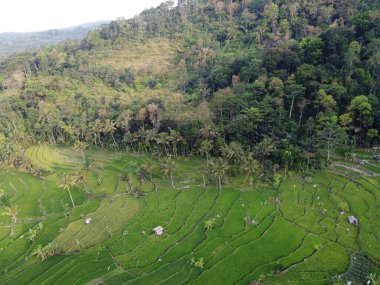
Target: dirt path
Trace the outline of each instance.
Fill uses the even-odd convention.
[[[346,169],[349,170],[359,173],[365,176],[374,177],[379,176],[379,174],[374,172],[372,172],[358,168],[354,166],[342,164],[337,162],[332,165],[335,167],[341,167]]]

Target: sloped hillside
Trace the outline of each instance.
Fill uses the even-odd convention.
[[[335,281],[356,278],[374,271],[379,261],[379,177],[361,177],[355,172],[340,168],[316,173],[310,176],[295,175],[287,179],[277,188],[261,183],[252,187],[242,178],[229,178],[221,190],[209,183],[204,189],[199,167],[207,162],[201,159],[175,159],[176,167],[173,177],[174,190],[168,177],[163,177],[160,170],[162,161],[153,160],[147,155],[127,154],[93,151],[84,153],[92,167],[80,170],[83,160],[81,152],[63,148],[53,148],[43,145],[28,149],[26,155],[47,172],[42,179],[8,170],[1,170],[2,201],[9,201],[18,207],[17,222],[12,224],[8,215],[0,216],[1,284],[240,284],[248,284],[255,279],[265,284],[331,284]],[[349,268],[350,255],[364,252],[372,264],[370,269],[360,263],[353,275]],[[61,178],[65,173],[73,177],[86,177],[68,190],[60,187]],[[150,165],[153,180],[144,179],[140,188],[137,173],[142,165]],[[347,218],[352,215],[358,216],[359,226],[350,225]],[[164,229],[164,235],[154,235],[153,229],[160,224]],[[123,177],[126,173],[131,176],[132,193]],[[380,170],[380,164],[370,160],[374,167]],[[70,194],[76,207],[70,210],[71,202]],[[88,217],[92,223],[86,224]],[[0,212],[6,213],[8,207]]]
[[[106,24],[108,22],[102,21],[98,22],[90,23],[64,29],[59,29],[43,31],[39,32],[21,33],[17,33],[13,32],[9,33],[0,33],[0,61],[13,54],[17,54],[29,49],[38,49],[50,46],[57,43],[68,40],[79,40],[85,37],[88,32],[95,29],[100,27],[102,24]]]

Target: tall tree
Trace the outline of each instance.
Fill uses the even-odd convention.
[[[171,185],[174,190],[175,188],[173,179],[173,175],[176,169],[176,163],[169,157],[170,158],[166,158],[161,164],[161,169],[164,175],[167,177],[169,176],[171,181]]]
[[[218,159],[211,161],[210,167],[211,165],[211,170],[214,176],[217,180],[217,183],[219,191],[223,190],[222,189],[222,183],[224,176],[225,178],[226,173],[229,168],[228,164],[221,158],[218,158]]]
[[[132,187],[131,178],[129,173],[126,169],[124,173],[121,177],[121,180],[126,182],[127,189],[127,191],[128,189],[127,194],[132,194],[132,189],[133,189]]]
[[[116,123],[108,119],[104,122],[103,127],[103,132],[110,135],[113,141],[115,146],[118,148],[118,145],[115,139],[114,134],[117,128],[116,127]]]
[[[72,180],[73,185],[77,186],[80,184],[81,184],[84,190],[84,191],[87,195],[91,195],[92,194],[88,191],[86,183],[87,181],[87,174],[84,168],[80,169],[76,175],[72,177],[73,181]]]
[[[320,122],[314,138],[315,138],[316,144],[320,150],[324,150],[326,153],[326,158],[328,162],[331,160],[331,155],[336,148],[344,143],[347,137],[347,136],[343,128],[338,124],[338,120],[336,116],[331,116],[333,117],[328,117],[324,118],[322,122],[319,120]]]
[[[203,140],[200,145],[198,149],[198,151],[202,156],[204,155],[206,156],[207,166],[209,163],[209,156],[211,149],[212,151],[213,145],[213,144],[211,140]]]
[[[254,150],[255,155],[258,157],[262,164],[262,169],[264,169],[264,164],[266,157],[270,156],[272,152],[273,152],[276,150],[276,146],[274,142],[271,138],[267,137],[262,140],[262,141],[255,145]]]
[[[249,185],[252,186],[253,184],[253,182],[254,176],[258,174],[260,170],[260,165],[257,160],[254,159],[253,154],[253,153],[249,152],[251,153],[246,154],[245,158],[244,158],[242,166],[244,173],[249,180]]]

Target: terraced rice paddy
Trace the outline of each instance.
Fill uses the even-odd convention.
[[[274,189],[268,185],[257,185],[251,188],[240,178],[230,178],[220,193],[212,184],[203,190],[199,166],[206,163],[200,159],[176,159],[178,168],[174,176],[176,189],[171,189],[169,179],[162,177],[159,168],[159,161],[143,155],[89,151],[86,154],[92,166],[86,171],[86,188],[90,195],[86,194],[82,186],[74,187],[71,191],[77,207],[70,209],[70,199],[67,192],[57,187],[57,182],[63,173],[76,174],[83,162],[81,153],[65,148],[53,148],[46,146],[37,146],[28,150],[26,154],[45,171],[42,179],[7,169],[0,169],[0,187],[4,190],[6,199],[20,209],[13,236],[9,235],[12,224],[8,216],[0,215],[0,284],[225,284],[248,284],[254,280],[261,280],[263,284],[333,284],[332,277],[343,273],[348,269],[351,253],[362,251],[372,262],[372,270],[377,271],[380,260],[380,177],[363,177],[344,168],[317,172],[307,179],[295,175],[283,181],[279,189]],[[127,194],[127,185],[119,179],[126,169],[132,173],[142,164],[152,159],[153,167],[153,178],[159,189],[155,192],[151,183],[145,181],[142,186],[146,196],[139,198]],[[30,254],[40,245],[44,246],[51,242],[62,244],[64,253],[42,260]],[[26,239],[27,231],[35,227],[40,221],[44,226],[33,242]],[[347,220],[350,214],[359,218],[359,226],[350,225]],[[164,226],[164,235],[156,236],[152,229],[159,225]],[[214,223],[212,229],[206,230],[203,223],[211,218]],[[196,267],[191,260],[204,260],[203,268]],[[89,216],[93,219],[87,226],[83,220]],[[379,169],[380,165],[373,162],[372,169]],[[137,186],[137,181],[132,174],[132,185]]]

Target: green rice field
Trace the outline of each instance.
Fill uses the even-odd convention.
[[[82,166],[83,160],[81,152],[65,148],[40,145],[27,150],[26,155],[43,170],[42,178],[0,167],[0,187],[3,191],[0,210],[0,285],[39,284],[248,284],[256,280],[263,284],[345,284],[345,273],[350,269],[350,257],[355,253],[361,253],[370,263],[370,271],[379,274],[380,254],[380,176],[368,177],[341,167],[318,171],[307,177],[295,174],[285,179],[278,189],[268,184],[256,184],[252,188],[241,178],[228,178],[220,192],[215,184],[203,188],[200,166],[207,162],[199,158],[176,158],[177,169],[174,175],[175,190],[171,188],[170,179],[164,177],[160,170],[160,159],[145,155],[91,150],[85,153],[91,165],[84,170],[85,182],[70,189],[76,208],[72,208],[69,193],[58,187],[58,182],[63,174],[76,175]],[[143,196],[139,198],[129,194],[127,185],[120,177],[126,170],[131,174],[132,186],[137,188],[138,182],[134,174],[137,168],[148,161],[152,162],[152,177],[158,191],[146,179],[142,184]],[[42,259],[31,253],[49,244],[60,245],[60,253]],[[18,205],[17,222],[13,225],[10,217],[5,214],[5,204]],[[32,241],[28,238],[30,230],[37,229],[40,222],[43,226]],[[358,218],[359,226],[351,225],[347,219],[352,215]],[[380,163],[371,160],[371,170],[380,172]],[[160,237],[152,231],[158,225],[165,229]],[[205,220],[213,222],[210,229],[205,229]],[[91,224],[84,223],[86,218],[91,218]]]

